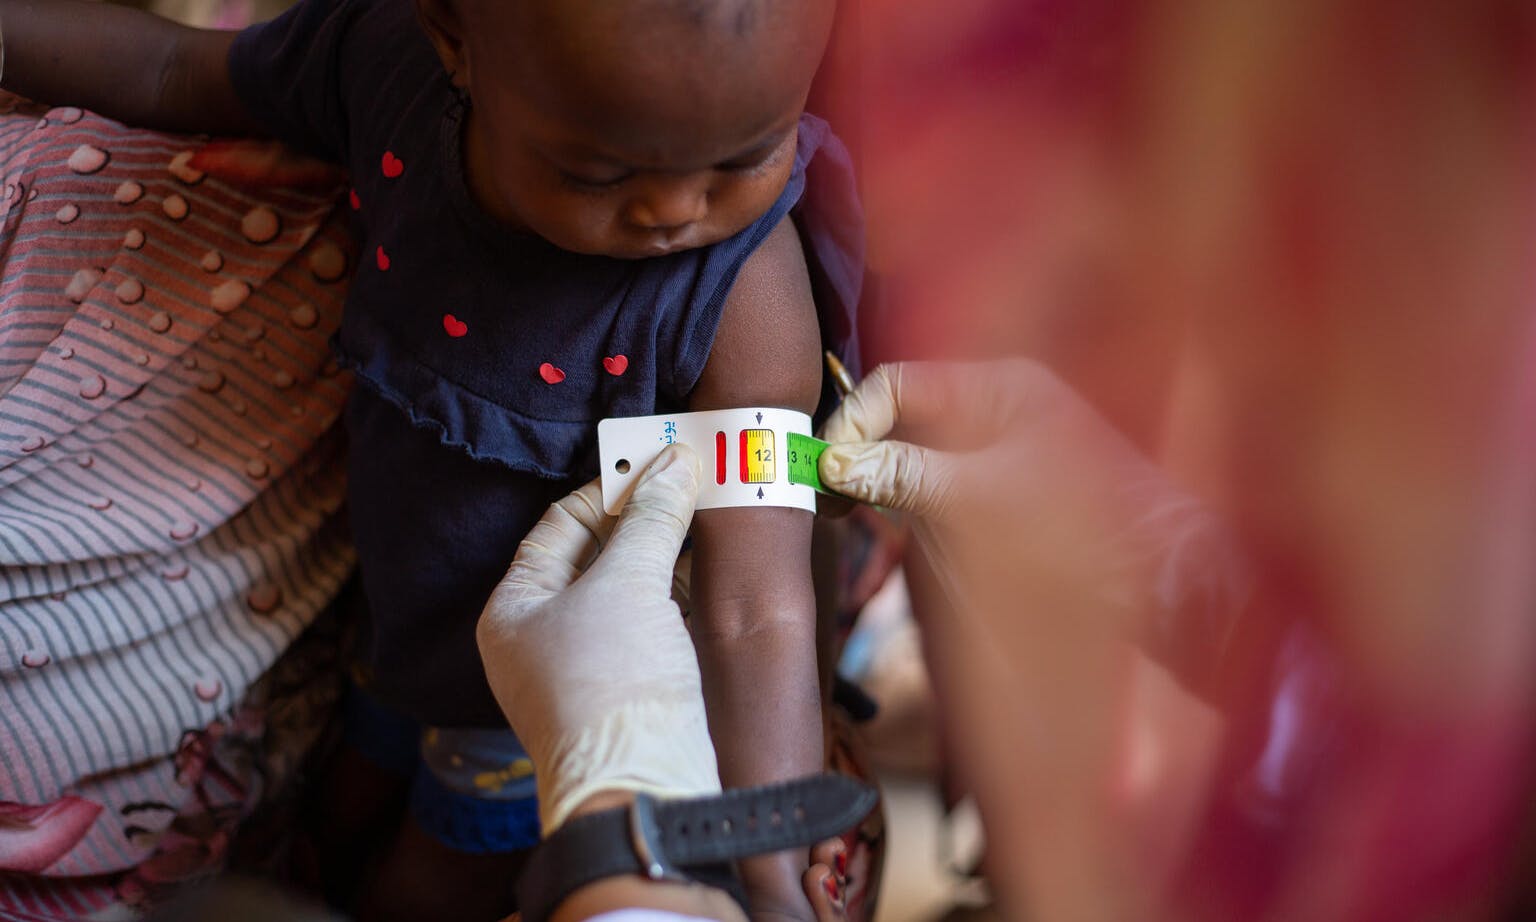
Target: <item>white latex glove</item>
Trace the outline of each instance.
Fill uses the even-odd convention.
[[[597,480],[555,503],[524,540],[506,576],[489,600],[478,624],[477,638],[491,688],[535,766],[541,818],[546,836],[561,825],[574,808],[596,792],[620,790],[670,797],[703,796],[721,791],[716,760],[707,726],[695,651],[671,592],[674,564],[694,511],[700,475],[697,456],[683,445],[665,450],[646,471],[619,517],[605,516]]]
[[[1201,504],[1169,482],[1162,470],[1109,425],[1081,396],[1038,362],[1014,359],[972,363],[903,363],[877,367],[830,418],[821,437],[833,443],[819,459],[823,484],[849,497],[915,514],[914,532],[955,605],[1004,605],[1011,611],[1093,605],[1109,628],[1153,646],[1155,655],[1211,669],[1220,658],[1245,601],[1248,580],[1227,533]],[[893,434],[912,441],[877,441]]]
[[[1126,822],[1130,801],[1111,801],[1108,791],[1125,791],[1121,779],[1136,777],[1143,802],[1157,798],[1145,767],[1170,758],[1176,741],[1159,736],[1155,756],[1130,773],[1120,730],[1126,711],[1127,670],[1133,641],[1169,666],[1192,687],[1220,694],[1222,669],[1244,657],[1227,655],[1246,608],[1246,574],[1219,522],[1043,365],[1016,360],[969,364],[905,364],[878,368],[827,422],[820,472],[824,484],[849,496],[914,513],[913,532],[951,606],[919,609],[924,654],[943,715],[958,782],[974,793],[988,829],[988,861],[1004,917],[1103,919],[1148,918],[1136,899],[1146,890]],[[906,441],[874,441],[892,434]]]

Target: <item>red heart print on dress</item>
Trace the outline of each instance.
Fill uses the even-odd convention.
[[[361,202],[355,187],[349,191],[349,201],[351,208],[355,211],[361,209]]]
[[[383,175],[388,178],[397,178],[403,173],[404,167],[404,163],[390,151],[386,151],[383,155],[381,163]]]
[[[546,362],[540,365],[539,371],[541,378],[547,383],[553,385],[562,382],[566,376],[565,372],[550,363]]]
[[[602,361],[603,366],[610,375],[616,376],[620,376],[627,370],[628,360],[626,355],[620,354],[615,356],[605,357]]]
[[[388,271],[391,264],[390,259],[382,245],[377,247],[376,258],[377,265],[380,271]]]
[[[468,329],[467,323],[459,320],[453,314],[445,314],[443,318],[443,326],[448,335],[455,338],[463,337],[467,333]]]

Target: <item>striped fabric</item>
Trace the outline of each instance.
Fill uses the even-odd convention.
[[[326,341],[339,322],[349,247],[333,186],[306,192],[251,187],[248,150],[188,160],[193,140],[132,130],[76,109],[37,110],[8,100],[0,109],[0,321],[0,872],[0,895],[0,918],[78,918],[112,902],[111,887],[60,887],[61,879],[114,873],[138,865],[163,847],[173,816],[210,791],[187,771],[187,740],[219,740],[255,711],[235,707],[336,593],[353,562],[340,522],[343,482],[337,419],[349,381],[330,363]],[[219,797],[237,807],[249,779],[221,772]],[[232,163],[246,172],[238,188],[219,165]]]

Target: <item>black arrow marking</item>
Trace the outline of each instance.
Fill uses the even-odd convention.
[[[760,500],[764,498],[764,493],[761,486],[757,492],[757,496]]]
[[[756,419],[759,425],[760,423],[761,425],[763,417],[760,412],[756,414]]]

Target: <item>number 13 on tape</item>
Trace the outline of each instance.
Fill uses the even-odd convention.
[[[815,464],[824,444],[810,436],[811,420],[805,413],[779,408],[748,408],[601,420],[598,429],[604,511],[617,515],[646,466],[669,444],[688,444],[699,456],[703,475],[697,508],[784,506],[815,511],[815,490],[821,487]]]

